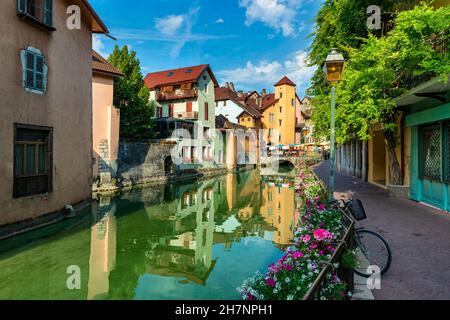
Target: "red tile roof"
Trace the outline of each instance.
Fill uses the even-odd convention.
[[[113,77],[117,77],[124,76],[124,74],[118,69],[112,65],[105,59],[99,54],[95,51],[93,49],[92,54],[92,68],[94,72],[96,72],[112,76]]]
[[[228,100],[232,101],[243,109],[243,111],[256,118],[261,118],[262,116],[258,110],[259,108],[255,101],[251,99],[246,99],[247,95],[242,95],[244,96],[239,97],[238,93],[228,88],[224,87],[220,87],[215,89],[215,96],[216,94],[215,101],[221,101]]]
[[[262,105],[262,111],[264,111],[265,110],[279,101],[279,99],[275,99],[275,94],[271,93],[272,94],[268,94],[263,98]]]
[[[202,65],[182,68],[170,70],[166,70],[158,72],[152,73],[147,74],[144,80],[147,87],[151,90],[161,86],[181,84],[181,83],[196,82],[203,72],[206,70],[209,72],[211,78],[216,86],[218,86],[218,83],[209,65],[207,63]]]
[[[296,86],[296,84],[287,77],[285,75],[281,80],[276,83],[275,86],[287,85]]]

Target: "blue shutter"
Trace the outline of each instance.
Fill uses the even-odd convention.
[[[35,55],[35,89],[41,91],[43,91],[44,87],[44,57],[40,55]]]
[[[53,10],[53,0],[44,0],[44,23],[48,26],[52,26]]]
[[[21,13],[26,13],[27,11],[27,1],[25,0],[18,0],[18,12]]]
[[[31,52],[27,50],[25,52],[25,67],[26,65],[24,84],[25,82],[25,87],[30,88],[32,88],[31,89],[35,87],[35,57],[34,53]]]

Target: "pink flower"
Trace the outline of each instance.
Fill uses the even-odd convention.
[[[266,281],[266,285],[270,287],[275,287],[276,283],[274,279],[272,278],[267,278]]]
[[[311,238],[309,235],[306,235],[302,237],[302,241],[305,243],[306,243],[310,242]]]
[[[293,258],[296,259],[303,257],[305,255],[301,252],[298,251],[293,254]]]
[[[325,204],[321,203],[323,204],[320,204],[318,208],[320,211],[324,211],[326,207]]]
[[[313,232],[313,234],[314,238],[318,241],[322,241],[326,239],[332,239],[333,237],[333,235],[328,231],[324,229],[318,229]]]

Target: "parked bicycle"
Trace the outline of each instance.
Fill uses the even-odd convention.
[[[372,266],[376,266],[379,268],[382,275],[386,273],[390,267],[392,260],[392,256],[390,248],[386,240],[380,235],[375,232],[360,227],[354,229],[354,238],[357,247],[356,249],[357,257],[359,261],[359,265],[354,271],[359,275],[367,278],[373,275],[373,271]],[[357,221],[361,221],[367,219],[367,216],[361,201],[356,199],[350,199],[349,201],[341,200],[336,200],[335,205],[341,208]]]

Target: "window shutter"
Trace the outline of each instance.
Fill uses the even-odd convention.
[[[18,0],[18,12],[21,13],[26,13],[27,11],[27,0]]]
[[[25,82],[25,86],[29,88],[34,88],[35,84],[35,58],[33,53],[29,51],[26,51],[25,57],[26,65],[26,73],[24,81]]]
[[[44,0],[44,23],[48,26],[52,26],[53,10],[53,0]]]
[[[44,88],[44,59],[42,56],[38,55],[35,56],[36,60],[35,71],[35,88],[38,90],[43,90]]]
[[[205,104],[205,120],[208,121],[209,119],[209,107],[207,101]]]

